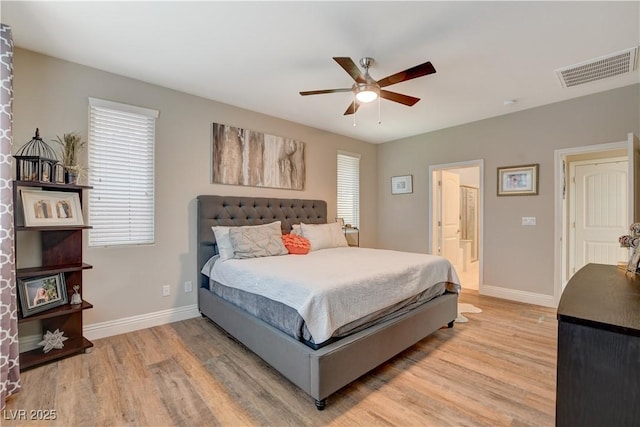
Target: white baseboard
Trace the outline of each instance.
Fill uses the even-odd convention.
[[[24,352],[29,351],[41,347],[37,344],[40,343],[43,339],[42,335],[28,335],[30,336],[19,337],[19,348],[20,352]]]
[[[184,320],[201,316],[197,304],[186,306],[109,321],[85,325],[83,333],[86,338],[93,340],[121,334],[152,327]],[[487,285],[481,285],[479,293],[483,295],[549,307],[557,307],[553,296]],[[38,344],[43,338],[39,335],[32,335],[19,338],[19,344],[21,352],[38,348]]]
[[[555,299],[553,295],[541,294],[518,290],[511,289],[488,285],[481,285],[479,292],[482,296],[483,295],[505,299],[537,305],[548,307],[557,307]]]
[[[197,304],[176,308],[110,321],[85,325],[83,329],[83,335],[90,340],[98,339],[161,325],[192,318],[199,317],[200,315]],[[30,351],[39,347],[38,343],[42,341],[42,334],[19,337],[19,346],[20,352]]]
[[[98,339],[161,325],[189,319],[201,316],[196,303],[192,305],[186,306],[140,315],[109,321],[85,325],[83,329],[84,336],[90,340]]]

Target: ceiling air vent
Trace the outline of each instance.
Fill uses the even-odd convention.
[[[638,46],[594,59],[555,70],[558,77],[563,87],[571,87],[615,76],[633,72],[637,67],[637,58]]]

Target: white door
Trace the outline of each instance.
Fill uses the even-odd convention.
[[[439,246],[441,249],[441,255],[448,259],[457,267],[459,267],[460,261],[460,181],[459,175],[443,170],[440,175],[441,191],[441,216],[440,214],[441,222],[441,240]]]
[[[574,205],[572,223],[572,247],[570,259],[570,269],[571,275],[588,263],[597,263],[615,265],[626,258],[626,249],[620,248],[618,237],[626,233],[628,226],[628,163],[626,158],[614,158],[571,163],[572,191],[572,204]]]

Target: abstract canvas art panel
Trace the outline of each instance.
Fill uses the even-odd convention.
[[[213,123],[212,172],[212,183],[223,184],[304,190],[305,176],[304,142],[222,124]]]

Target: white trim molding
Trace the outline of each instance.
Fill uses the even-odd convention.
[[[143,115],[157,119],[159,116],[159,110],[126,104],[92,97],[88,97],[89,105],[93,107],[99,107],[114,110],[127,112],[133,114]]]
[[[568,277],[567,247],[568,243],[567,233],[566,207],[563,188],[565,184],[565,174],[568,174],[565,163],[567,156],[611,151],[623,149],[626,150],[628,146],[628,141],[620,141],[622,142],[605,143],[554,150],[554,267],[554,294],[555,306],[558,305],[565,285],[569,278]]]
[[[83,329],[83,335],[91,340],[99,339],[143,329],[198,317],[201,317],[197,304],[192,305],[181,307],[135,316],[87,325]],[[21,352],[28,351],[39,348],[38,343],[42,342],[42,334],[19,336],[19,347]]]
[[[103,322],[86,325],[83,329],[84,336],[91,340],[98,339],[148,328],[193,318],[201,316],[197,304],[185,306],[134,316]]]
[[[19,336],[19,348],[21,353],[24,352],[36,349],[41,346],[37,345],[44,340],[42,335],[30,335],[26,336]]]
[[[434,172],[439,170],[456,169],[472,167],[477,167],[479,176],[478,213],[478,238],[479,242],[478,253],[478,265],[479,271],[478,286],[480,293],[482,293],[484,272],[484,181],[484,159],[478,159],[466,161],[434,165],[430,165],[428,171],[429,192],[428,203],[428,215],[427,215],[429,235],[427,236],[428,248],[428,253],[433,255],[433,243],[435,223],[435,218],[433,218],[434,200],[436,193],[436,184],[433,180],[433,176]]]
[[[556,298],[552,295],[541,294],[518,290],[483,284],[479,292],[482,295],[500,298],[515,301],[547,307],[557,307]]]

